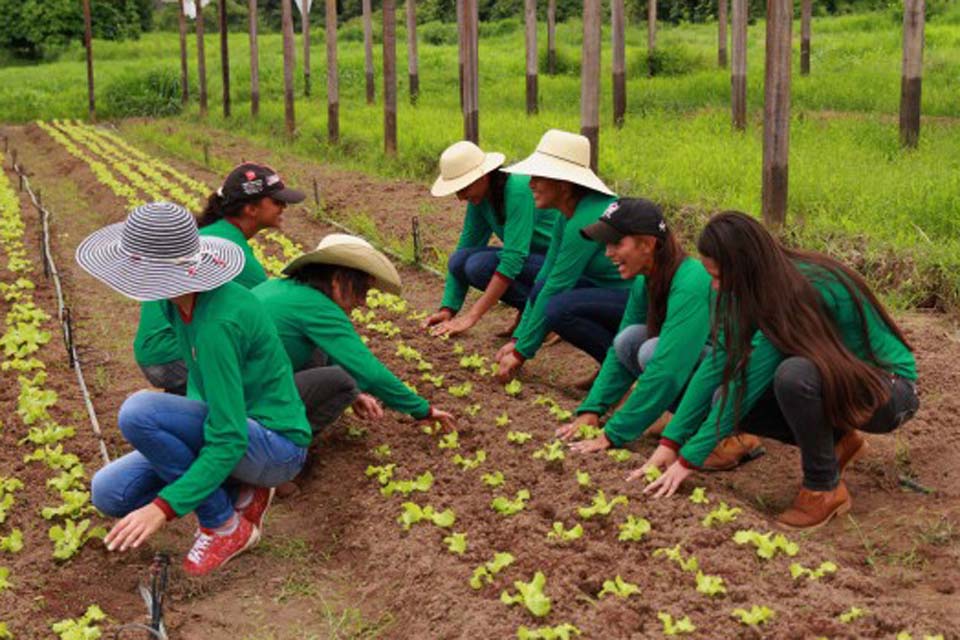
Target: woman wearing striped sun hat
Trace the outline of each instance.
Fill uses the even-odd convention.
[[[232,281],[244,268],[244,253],[237,244],[221,238],[199,236],[194,216],[178,205],[163,202],[147,204],[133,210],[124,222],[105,227],[85,239],[77,249],[77,262],[89,273],[125,296],[142,301],[158,301],[164,317],[172,328],[198,399],[148,391],[138,392],[125,399],[118,416],[118,427],[135,450],[103,467],[92,479],[92,501],[100,511],[120,519],[105,538],[109,550],[136,548],[169,520],[195,511],[201,528],[183,566],[189,575],[205,575],[259,541],[263,518],[276,486],[295,477],[305,461],[311,433],[283,347],[273,324],[251,292]]]

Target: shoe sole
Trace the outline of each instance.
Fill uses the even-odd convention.
[[[250,521],[258,531],[257,541],[253,544],[259,543],[259,538],[262,534],[264,529],[263,524],[265,516],[271,505],[276,493],[276,488],[271,486],[266,505],[265,505],[258,522]]]
[[[720,466],[701,467],[702,470],[711,472],[718,471],[729,471],[761,457],[767,453],[764,446],[758,446],[746,453],[738,460],[728,465]]]
[[[224,567],[232,559],[256,545],[259,541],[261,536],[261,532],[259,528],[254,525],[252,534],[245,545],[229,556],[219,565],[203,573],[194,573],[185,568],[184,567],[184,572],[191,577],[202,577],[208,575],[213,572]]]
[[[840,505],[823,520],[816,524],[808,526],[796,526],[778,521],[775,522],[777,526],[784,529],[794,531],[811,531],[819,529],[828,524],[834,517],[844,515],[848,513],[852,506],[852,501],[848,501]]]

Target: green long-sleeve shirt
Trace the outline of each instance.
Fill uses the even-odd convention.
[[[173,302],[161,301],[162,312],[171,326],[188,369],[191,384],[209,410],[204,425],[204,444],[196,458],[184,475],[162,489],[159,495],[180,516],[192,511],[225,481],[248,449],[248,418],[282,435],[297,445],[307,447],[311,440],[311,428],[294,382],[292,371],[275,327],[253,294],[238,284],[228,283],[213,290],[197,294],[192,317],[184,322]]]
[[[635,378],[620,362],[612,346],[608,351],[597,379],[576,413],[593,412],[601,415],[622,397],[633,382],[637,383],[626,402],[605,424],[604,432],[613,445],[620,446],[635,439],[661,415],[678,396],[697,364],[710,332],[710,276],[699,261],[688,257],[678,267],[671,282],[667,302],[666,315],[661,325],[656,351],[639,378]],[[619,331],[631,325],[646,323],[648,299],[645,277],[635,279]]]
[[[425,417],[430,409],[428,401],[411,391],[384,365],[375,357],[361,340],[347,314],[322,292],[291,279],[272,279],[254,288],[253,293],[261,302],[275,325],[294,371],[300,370],[308,361],[316,348],[321,348],[331,361],[346,370],[354,379],[360,389],[382,399],[389,407],[419,419]]]
[[[694,466],[701,466],[720,440],[730,434],[734,427],[734,399],[738,393],[739,381],[735,380],[729,386],[729,402],[712,404],[713,395],[720,386],[726,358],[726,350],[722,336],[712,355],[704,359],[694,376],[674,416],[662,436],[680,445],[680,457]],[[867,344],[863,337],[855,300],[837,278],[821,268],[798,262],[799,267],[820,295],[825,309],[833,321],[845,346],[861,360],[868,361]],[[869,345],[886,371],[914,381],[917,376],[914,356],[885,323],[875,308],[859,292],[857,296],[862,305],[866,322]],[[746,387],[739,415],[745,416],[769,387],[779,364],[790,355],[781,352],[758,330],[751,339],[752,349],[746,369]]]
[[[513,335],[516,340],[515,348],[525,359],[533,358],[547,334],[546,308],[552,297],[574,287],[580,278],[585,278],[597,286],[604,288],[622,289],[631,287],[634,281],[621,279],[616,267],[605,255],[605,245],[583,238],[580,233],[581,228],[597,221],[610,204],[616,201],[616,196],[609,196],[591,191],[581,199],[569,221],[564,215],[558,215],[553,228],[551,242],[538,278],[545,281],[534,303],[528,300],[520,323]]]
[[[144,367],[169,363],[181,359],[177,344],[170,325],[164,318],[159,301],[141,303],[141,316],[134,342],[134,356],[137,364]],[[255,256],[249,243],[240,229],[224,218],[199,230],[200,235],[227,239],[241,247],[245,258],[243,270],[234,278],[235,282],[249,289],[268,279],[264,269]]]
[[[504,223],[500,222],[489,199],[485,199],[478,205],[468,204],[462,230],[456,250],[487,246],[492,233],[503,243],[497,272],[509,280],[514,280],[521,271],[530,252],[545,252],[550,245],[552,227],[559,214],[556,210],[539,210],[535,208],[534,200],[529,187],[529,176],[518,174],[510,174],[504,187]],[[469,285],[448,274],[441,306],[458,312],[461,308]]]

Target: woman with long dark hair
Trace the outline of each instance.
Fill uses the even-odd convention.
[[[456,193],[458,200],[468,202],[458,246],[448,260],[448,273],[440,309],[423,320],[424,327],[433,326],[433,335],[456,335],[472,327],[500,300],[519,311],[523,309],[545,257],[557,213],[551,210],[537,210],[525,176],[505,173],[499,167],[504,163],[504,154],[486,153],[469,141],[460,141],[446,149],[440,157],[440,174],[431,188],[432,196],[441,197]],[[458,315],[470,286],[484,292],[466,313]],[[503,246],[490,246],[491,236],[496,236]]]
[[[631,478],[649,467],[667,467],[666,472],[645,490],[659,496],[670,495],[706,458],[721,437],[736,429],[798,445],[801,456],[804,482],[791,507],[776,520],[783,527],[801,529],[818,527],[851,508],[851,500],[841,476],[848,465],[864,453],[866,443],[859,432],[887,433],[913,417],[918,408],[915,360],[905,336],[859,274],[826,255],[784,248],[759,222],[740,212],[727,212],[714,216],[699,237],[698,249],[717,291],[712,330],[717,348],[702,362],[654,454]]]

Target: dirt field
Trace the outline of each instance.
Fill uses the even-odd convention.
[[[511,638],[518,628],[573,623],[589,638],[644,638],[664,635],[658,612],[691,617],[697,638],[892,638],[900,631],[960,638],[960,429],[960,334],[952,318],[912,313],[900,318],[915,348],[920,370],[921,412],[894,437],[870,437],[870,453],[849,472],[847,482],[855,501],[850,515],[813,534],[788,536],[801,547],[798,556],[761,561],[751,549],[731,542],[736,529],[771,530],[770,518],[788,505],[800,481],[797,452],[769,441],[768,455],[733,473],[698,474],[680,497],[655,502],[623,477],[655,447],[655,439],[641,440],[627,463],[602,455],[547,464],[531,455],[551,439],[557,420],[533,401],[542,393],[573,410],[579,396],[571,386],[595,365],[566,345],[551,346],[525,367],[521,395],[512,399],[493,380],[462,369],[453,347],[491,357],[502,341],[494,336],[512,316],[501,308],[467,336],[444,342],[427,337],[406,315],[377,310],[377,320],[390,319],[403,331],[395,340],[366,330],[373,351],[438,406],[455,410],[461,418],[458,453],[470,458],[481,448],[488,458],[475,470],[463,471],[451,462],[454,451],[437,448],[438,438],[394,413],[375,425],[344,418],[326,433],[295,493],[272,508],[261,545],[207,580],[188,579],[178,568],[195,525],[188,517],[164,529],[146,549],[123,556],[108,553],[95,540],[65,566],[52,563],[44,523],[30,511],[50,502],[42,481],[17,447],[15,375],[2,373],[6,427],[0,431],[0,476],[14,473],[26,481],[10,523],[24,529],[25,551],[13,556],[0,553],[0,566],[10,566],[14,587],[0,595],[0,617],[19,638],[49,637],[50,621],[79,616],[89,603],[98,603],[116,624],[143,620],[145,609],[135,586],[147,576],[154,551],[169,551],[173,564],[166,621],[172,638]],[[125,450],[114,420],[125,395],[145,385],[131,357],[138,308],[82,273],[73,263],[74,248],[88,232],[125,216],[125,204],[39,128],[2,129],[54,214],[56,259],[64,273],[84,362],[112,456]],[[381,180],[274,156],[237,138],[222,138],[211,147],[271,163],[294,185],[322,184],[325,214],[347,222],[363,211],[384,238],[404,243],[412,215],[426,216],[424,242],[444,254],[455,244],[461,210],[454,201],[432,200],[424,185]],[[395,478],[408,479],[430,470],[436,481],[430,492],[405,498],[457,513],[450,530],[420,523],[405,533],[397,521],[405,497],[383,497],[366,467],[393,462]],[[74,449],[92,473],[100,461],[57,336],[43,351],[52,386],[61,394],[60,420],[78,426]],[[543,621],[499,601],[499,593],[539,571],[545,573],[553,609]],[[422,380],[416,365],[395,355],[399,340],[419,351],[450,384],[472,381],[473,392],[462,401]],[[679,544],[684,559],[694,554],[703,573],[723,577],[728,593],[713,598],[695,591],[696,577],[653,551]],[[412,310],[434,309],[442,286],[434,275],[404,268],[405,296]],[[317,222],[310,205],[287,212],[283,232],[307,247],[332,228]],[[468,585],[473,571],[497,552],[510,552],[517,560],[478,591]],[[589,505],[597,489],[630,498],[605,518],[580,520],[576,507]],[[618,542],[618,526],[628,514],[649,519],[652,529],[640,542]],[[730,611],[765,604],[777,614],[759,630],[740,625]],[[699,520],[722,500],[743,510],[736,522],[705,529]],[[532,495],[525,508],[514,516],[500,516],[489,507],[493,496],[513,497],[522,488]],[[836,574],[816,581],[790,579],[791,562],[814,568],[827,559],[840,566]],[[604,582],[618,575],[641,589],[631,598],[597,598]],[[546,540],[554,521],[583,526],[584,537],[568,544]],[[461,557],[448,552],[442,539],[453,531],[467,533],[468,548]],[[162,159],[210,185],[218,179],[210,172],[166,156]],[[495,490],[480,482],[481,474],[502,471],[506,483]],[[705,487],[710,505],[693,504],[686,498],[694,486]],[[534,438],[521,446],[507,442],[507,430],[528,431]],[[35,216],[24,200],[28,239],[36,237]],[[37,302],[52,312],[50,292],[38,283]],[[934,491],[925,493],[901,487],[902,475]],[[583,490],[575,479],[576,470],[589,472],[593,485]],[[846,624],[838,619],[855,606],[866,615]],[[371,450],[389,444],[391,456],[381,461]],[[495,418],[506,410],[511,423],[495,427]],[[476,417],[463,413],[470,404],[480,404]]]

